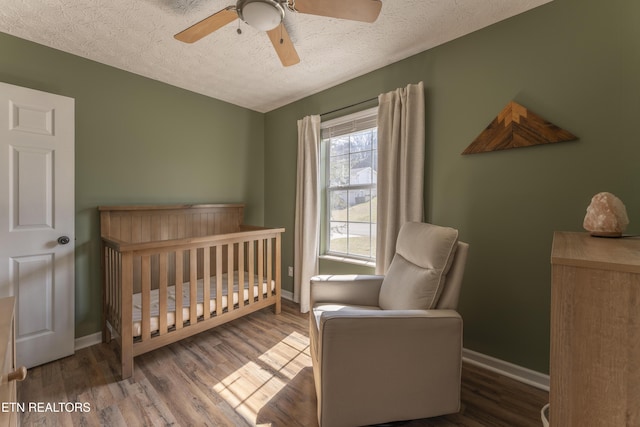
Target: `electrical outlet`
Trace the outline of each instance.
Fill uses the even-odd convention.
[[[288,275],[289,277],[293,277],[294,273],[294,270],[292,266],[289,266],[288,269]]]

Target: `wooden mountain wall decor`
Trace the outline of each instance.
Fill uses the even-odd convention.
[[[487,152],[545,144],[575,140],[577,137],[567,131],[560,128],[528,110],[518,103],[511,101],[477,138],[464,150],[462,154],[471,154]]]

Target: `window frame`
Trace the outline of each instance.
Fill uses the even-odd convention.
[[[350,123],[363,123],[366,127],[360,128],[355,127],[351,130],[327,137],[321,135],[321,183],[322,187],[321,212],[321,231],[320,256],[351,262],[375,264],[375,253],[370,252],[372,256],[366,256],[345,252],[330,251],[330,228],[331,221],[330,212],[332,191],[352,191],[362,189],[377,192],[377,179],[367,184],[351,184],[339,187],[330,187],[330,144],[326,142],[329,138],[355,133],[369,129],[376,129],[376,141],[377,139],[377,118],[378,106],[329,120],[321,123],[321,134],[329,128],[336,128],[340,126],[346,126]],[[371,209],[369,221],[369,234],[372,246],[375,246],[376,223],[371,221],[375,213]],[[377,160],[378,145],[371,150],[373,156],[372,163]],[[376,124],[372,127],[366,125],[371,122]],[[372,165],[373,170],[377,170],[377,165]],[[351,223],[347,218],[346,223]],[[351,171],[351,165],[348,170]]]

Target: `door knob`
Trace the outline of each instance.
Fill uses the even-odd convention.
[[[27,374],[27,369],[23,366],[21,366],[14,371],[8,374],[7,381],[7,382],[16,381],[22,381],[26,378]]]
[[[67,236],[62,236],[58,238],[57,241],[60,245],[65,245],[69,243],[70,242],[70,238]]]

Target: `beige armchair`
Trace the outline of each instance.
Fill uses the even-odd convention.
[[[397,240],[396,253],[386,275],[318,276],[311,279],[311,301],[310,330],[311,352],[318,405],[318,418],[320,427],[358,426],[430,417],[459,412],[462,339],[462,318],[456,311],[469,245],[458,241],[458,230],[422,223],[407,223],[402,227]]]

